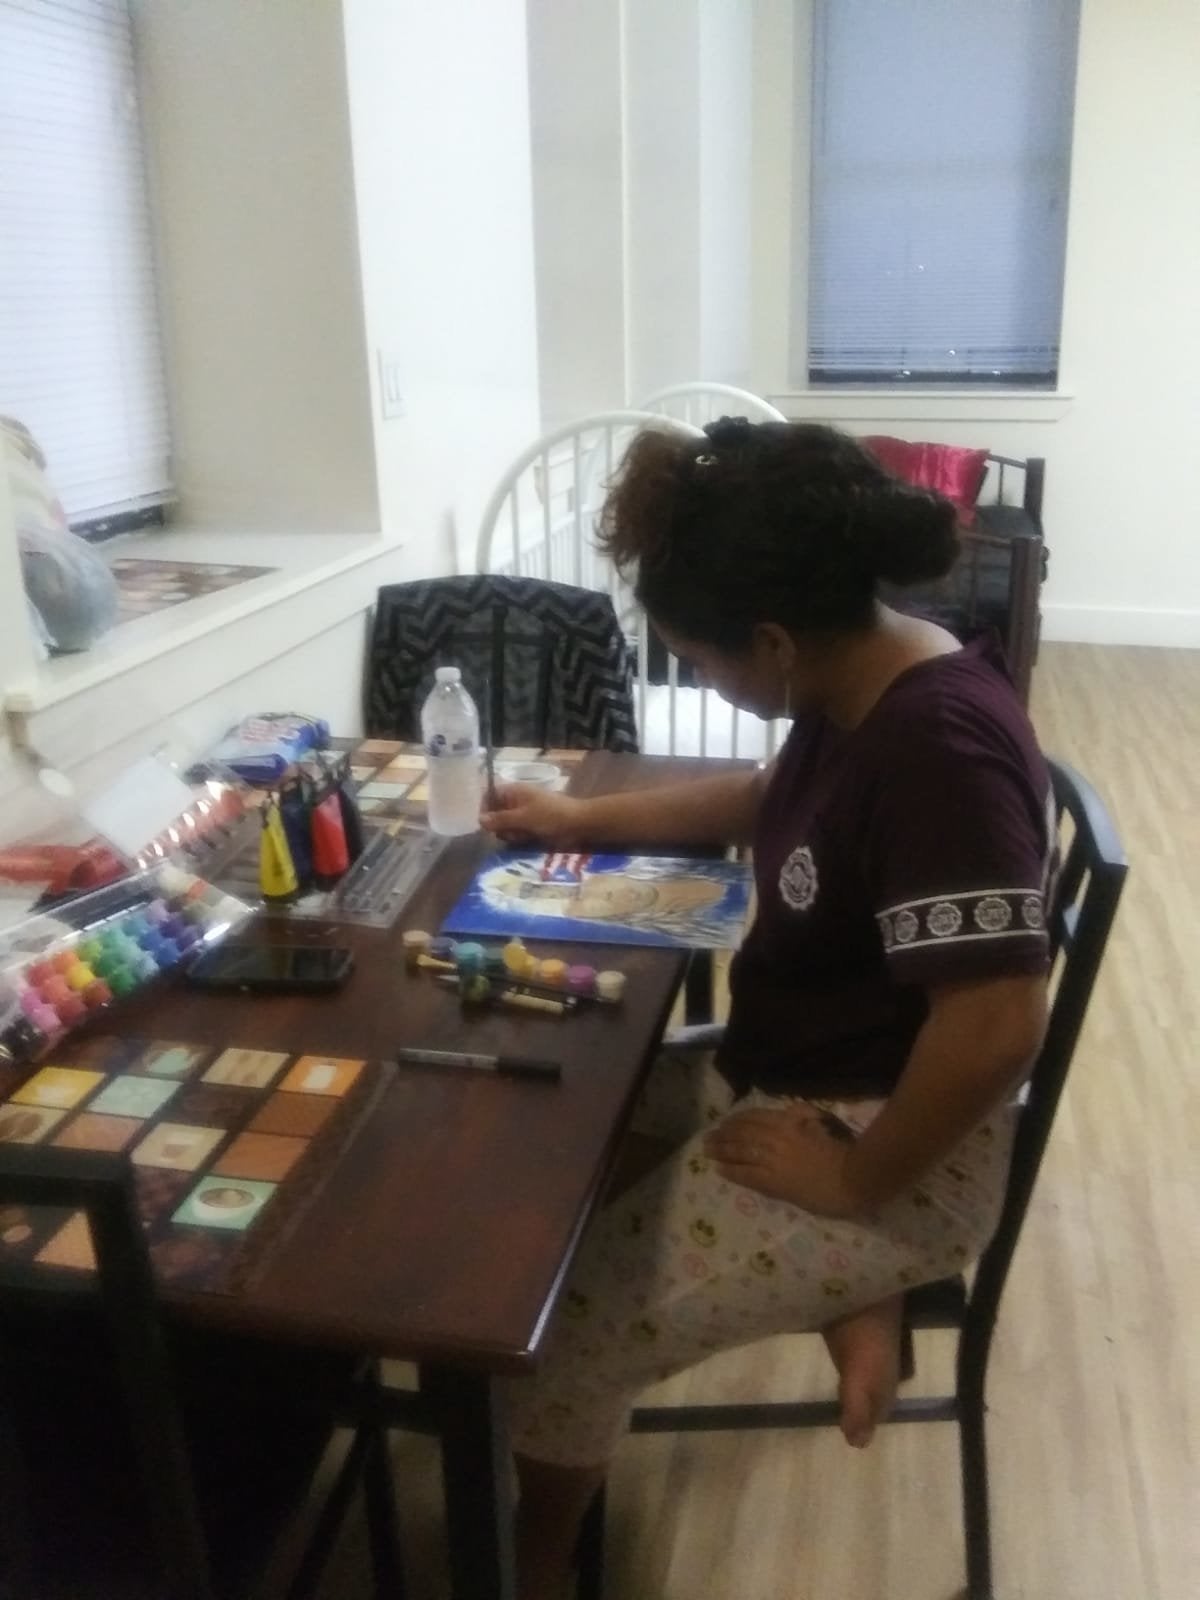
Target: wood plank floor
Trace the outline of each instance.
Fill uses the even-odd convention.
[[[1046,749],[1074,763],[1098,785],[1113,811],[1133,865],[1129,886],[1001,1312],[990,1387],[997,1600],[1192,1600],[1200,1591],[1200,885],[1200,653],[1048,645],[1036,672],[1035,717]],[[962,1591],[956,1438],[949,1427],[895,1427],[860,1456],[831,1434],[629,1438],[620,1453],[611,1489],[608,1596],[621,1600],[950,1600]],[[794,1337],[718,1358],[654,1394],[691,1399],[829,1394],[830,1377],[818,1340]],[[446,1592],[438,1519],[436,1448],[425,1440],[397,1439],[395,1454],[415,1600],[439,1600]],[[329,1597],[367,1593],[360,1553],[351,1543],[325,1589]],[[922,1376],[945,1379],[947,1351],[927,1339],[918,1352]]]

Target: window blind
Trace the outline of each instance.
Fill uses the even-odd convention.
[[[126,0],[0,0],[0,413],[15,416],[29,428],[47,456],[49,476],[73,524],[161,500],[169,489],[168,425],[142,135],[139,120],[131,15]]]
[[[808,303],[799,285],[792,327],[808,331],[793,355],[793,381],[1053,383],[1057,377],[1079,0],[813,0],[812,129],[800,160],[810,159]]]

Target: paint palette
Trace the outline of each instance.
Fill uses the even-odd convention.
[[[26,927],[8,930],[0,947],[0,1060],[19,1063],[34,1059],[93,1014],[126,997],[210,947],[251,914],[248,904],[169,862],[58,906],[42,948],[31,951]]]
[[[292,1227],[368,1114],[387,1081],[388,1068],[359,1059],[96,1035],[25,1076],[0,1104],[0,1142],[129,1154],[141,1220],[157,1277],[165,1284],[221,1293],[241,1287]],[[76,1274],[94,1269],[95,1261],[85,1215],[62,1208],[0,1206],[0,1275],[12,1281],[49,1269]],[[13,1068],[0,1067],[0,1077],[20,1078]]]

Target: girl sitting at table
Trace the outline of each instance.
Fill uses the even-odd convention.
[[[734,706],[794,724],[771,768],[586,800],[517,785],[503,788],[484,824],[508,840],[540,840],[553,847],[752,840],[758,915],[732,967],[729,1024],[715,1063],[664,1058],[651,1075],[636,1128],[672,1141],[665,1158],[602,1209],[584,1239],[538,1374],[512,1385],[513,1429],[521,1491],[518,1524],[519,1600],[562,1600],[580,1519],[603,1476],[639,1390],[718,1351],[781,1332],[822,1330],[838,1368],[842,1430],[851,1445],[865,1446],[895,1398],[903,1291],[960,1271],[982,1252],[998,1220],[1010,1160],[1014,1099],[1044,1033],[1048,947],[1044,913],[1056,838],[1051,782],[1029,721],[989,643],[961,644],[939,626],[881,603],[880,581],[902,586],[944,576],[958,552],[954,507],[895,481],[851,439],[822,426],[721,419],[702,441],[652,430],[635,440],[604,507],[601,540],[671,649]]]

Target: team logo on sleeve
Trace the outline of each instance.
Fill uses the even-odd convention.
[[[806,845],[791,851],[781,870],[779,884],[782,899],[793,910],[804,911],[810,908],[816,899],[818,888],[818,875],[811,848]]]

